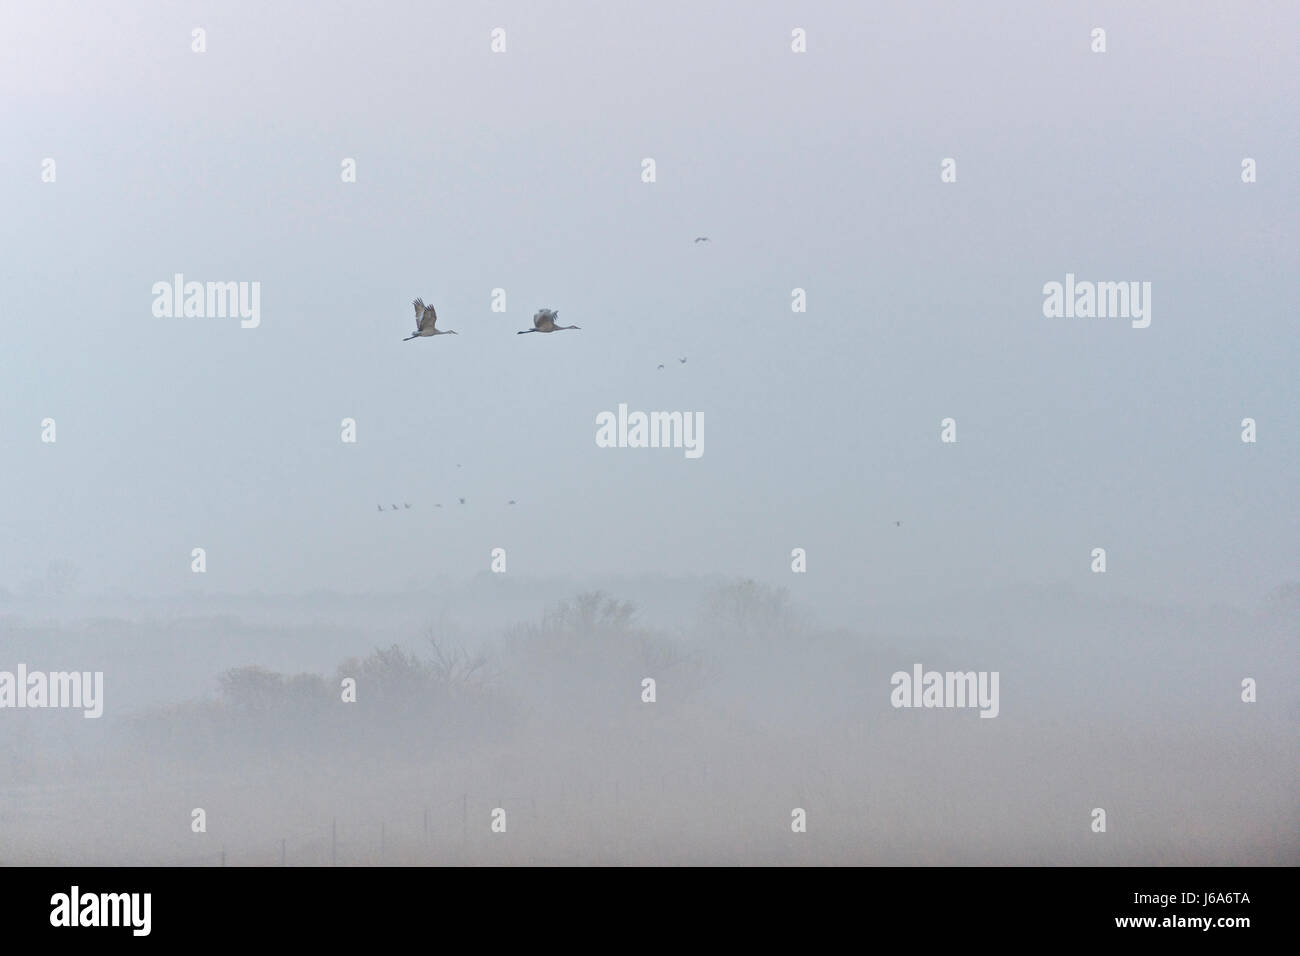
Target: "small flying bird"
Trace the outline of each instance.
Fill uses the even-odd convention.
[[[462,497],[458,499],[460,504],[463,505],[466,503],[466,499]]]
[[[393,504],[392,506],[392,510],[394,511],[399,510],[396,504]]]
[[[659,364],[657,367],[658,370],[662,370],[665,366],[663,364]]]
[[[435,507],[439,508],[443,507],[441,503],[437,503],[436,505],[435,503]]]
[[[408,510],[412,507],[409,503],[404,503],[404,508]]]
[[[541,332],[550,333],[558,330],[579,329],[577,325],[569,326],[557,326],[555,321],[558,317],[558,311],[543,308],[534,315],[534,328],[520,331],[516,334],[525,334],[531,332]]]
[[[509,506],[510,505],[516,505],[516,500],[512,499],[508,501]]]
[[[709,237],[702,236],[694,238],[694,243],[708,242],[710,241]]]
[[[381,513],[384,510],[382,505],[377,505],[378,509]]]
[[[421,298],[416,298],[413,303],[417,325],[417,330],[402,341],[408,341],[416,337],[425,337],[443,334],[459,334],[452,330],[437,330],[435,326],[437,319],[436,309],[432,306],[426,306]]]
[[[683,357],[678,359],[681,364],[686,364],[687,360],[687,358]]]
[[[901,521],[896,521],[894,522],[896,526],[897,527],[901,527]]]

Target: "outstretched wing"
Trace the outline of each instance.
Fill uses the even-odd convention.
[[[535,328],[541,328],[548,324],[553,323],[557,313],[549,309],[544,308],[538,311],[534,317],[534,322]]]
[[[424,306],[424,315],[420,320],[420,332],[425,332],[426,329],[432,329],[438,320],[438,311],[432,306]]]

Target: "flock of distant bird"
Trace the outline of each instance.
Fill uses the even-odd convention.
[[[393,511],[406,510],[410,510],[413,506],[408,503],[404,503],[400,509],[398,505],[393,504],[389,510]],[[462,497],[458,498],[459,504],[464,505],[467,503],[467,499]],[[517,503],[515,499],[509,499],[506,504],[513,506]],[[385,511],[384,505],[379,504],[376,509],[381,512]],[[433,506],[437,508],[442,508],[442,503],[437,503]]]

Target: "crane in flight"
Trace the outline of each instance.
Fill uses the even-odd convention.
[[[558,317],[558,311],[543,308],[534,315],[534,328],[520,331],[516,334],[525,334],[531,332],[539,332],[550,333],[558,330],[579,329],[577,325],[565,326],[558,326],[555,321]]]
[[[426,306],[421,298],[416,298],[413,302],[417,327],[415,332],[402,341],[408,341],[417,337],[425,337],[444,334],[459,334],[453,330],[436,330],[437,315],[434,306]]]

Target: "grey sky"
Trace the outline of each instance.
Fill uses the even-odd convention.
[[[56,558],[77,564],[85,591],[376,589],[487,569],[490,548],[507,547],[511,574],[646,572],[756,575],[835,612],[860,602],[1015,584],[1059,584],[1178,601],[1255,600],[1297,569],[1297,187],[1300,11],[1293,5],[984,5],[744,4],[653,4],[390,4],[360,13],[354,4],[5,7],[0,75],[6,147],[0,154],[6,298],[0,345],[5,462],[0,474],[0,585],[16,589]],[[1082,279],[1153,282],[1153,322],[1043,318],[1041,286],[1070,272]],[[180,271],[188,280],[261,282],[261,327],[244,331],[236,319],[154,319],[150,286]],[[624,402],[634,409],[703,412],[705,454],[595,447],[595,416]],[[460,335],[404,343],[419,295]],[[516,337],[543,305],[583,331]],[[1088,572],[1088,553],[1106,546],[1111,570],[1101,582]],[[189,573],[190,548],[208,549],[207,577]],[[809,575],[789,573],[794,546],[809,549]],[[940,444],[939,421],[957,419],[958,444]],[[1108,53],[1088,52],[1092,27],[1107,29]],[[489,30],[506,28],[508,53],[489,52]],[[339,442],[342,418],[358,420],[358,444]],[[41,445],[39,423],[57,419],[58,444]],[[1257,445],[1238,439],[1245,416],[1259,421]],[[808,29],[808,53],[790,52],[793,27]],[[340,183],[342,158],[357,159],[358,183]],[[939,161],[952,156],[959,181],[940,184]],[[792,288],[807,289],[808,313],[790,312]],[[191,53],[191,28],[207,29],[207,53]],[[1258,161],[1259,182],[1240,183],[1245,156]],[[640,182],[641,158],[656,159],[658,182]],[[40,183],[43,158],[57,160],[57,183]],[[508,293],[506,314],[489,311],[494,287]]]

